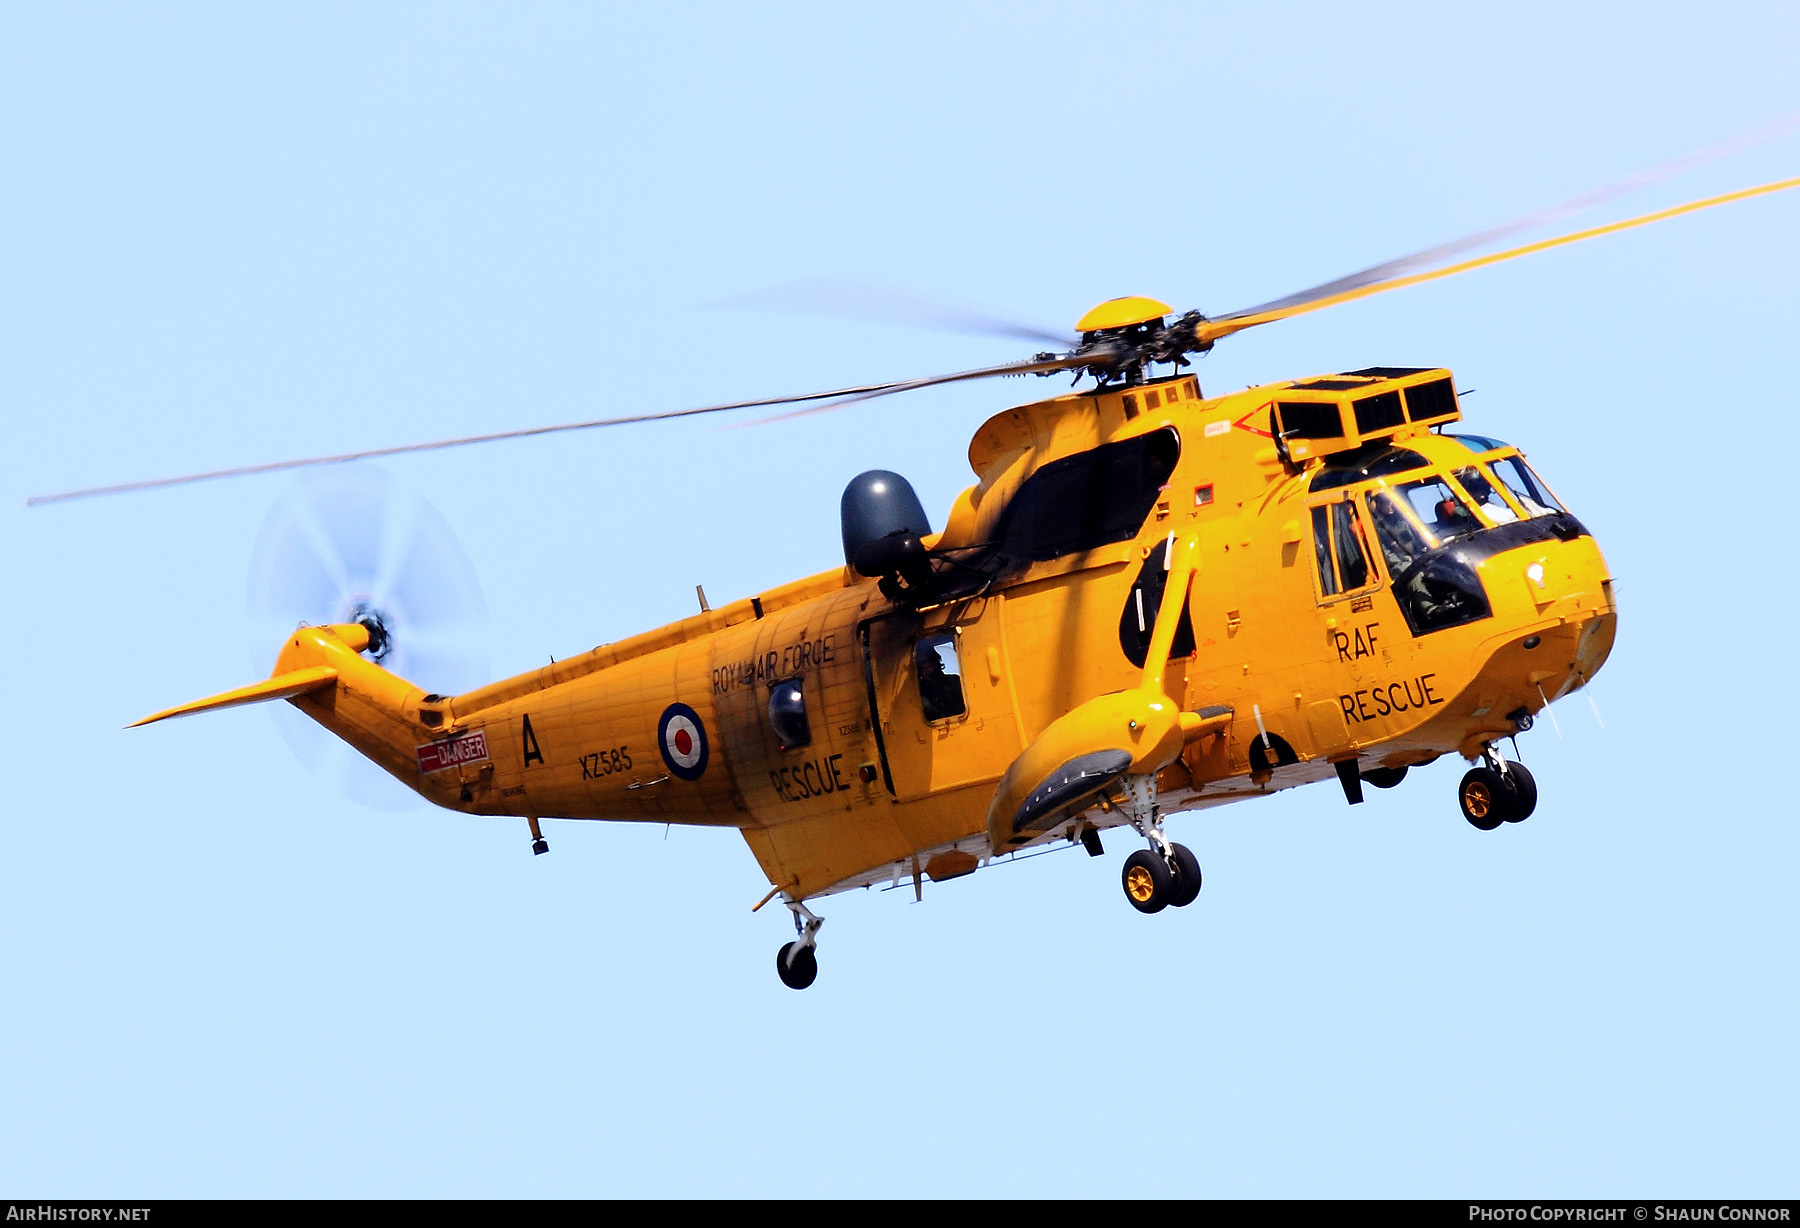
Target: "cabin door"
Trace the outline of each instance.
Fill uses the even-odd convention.
[[[1022,747],[1002,622],[1003,596],[993,596],[918,615],[901,612],[865,621],[860,628],[867,681],[886,784],[897,799],[910,800],[970,785],[998,781]]]

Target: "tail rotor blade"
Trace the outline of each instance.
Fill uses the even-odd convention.
[[[430,691],[451,695],[488,681],[487,607],[473,568],[440,513],[428,501],[373,465],[353,465],[302,473],[269,510],[254,548],[247,597],[249,647],[255,667],[267,673],[286,635],[299,623],[343,623],[376,616],[388,634],[383,666]],[[384,811],[419,805],[417,796],[289,704],[269,705],[284,739],[312,774],[351,799]]]

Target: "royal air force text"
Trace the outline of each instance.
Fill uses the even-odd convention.
[[[724,695],[742,687],[772,682],[801,675],[816,667],[836,661],[835,633],[818,637],[804,638],[779,650],[774,650],[714,669],[712,673],[713,694]]]

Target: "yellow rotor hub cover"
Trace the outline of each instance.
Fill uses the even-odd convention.
[[[1173,311],[1172,307],[1156,300],[1139,296],[1127,296],[1106,301],[1089,310],[1076,324],[1076,331],[1081,333],[1122,328],[1162,319]]]

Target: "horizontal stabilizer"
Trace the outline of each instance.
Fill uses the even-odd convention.
[[[128,729],[171,718],[279,699],[284,699],[333,685],[338,675],[338,670],[325,666],[315,666],[273,676],[261,682],[159,712],[131,724]]]

